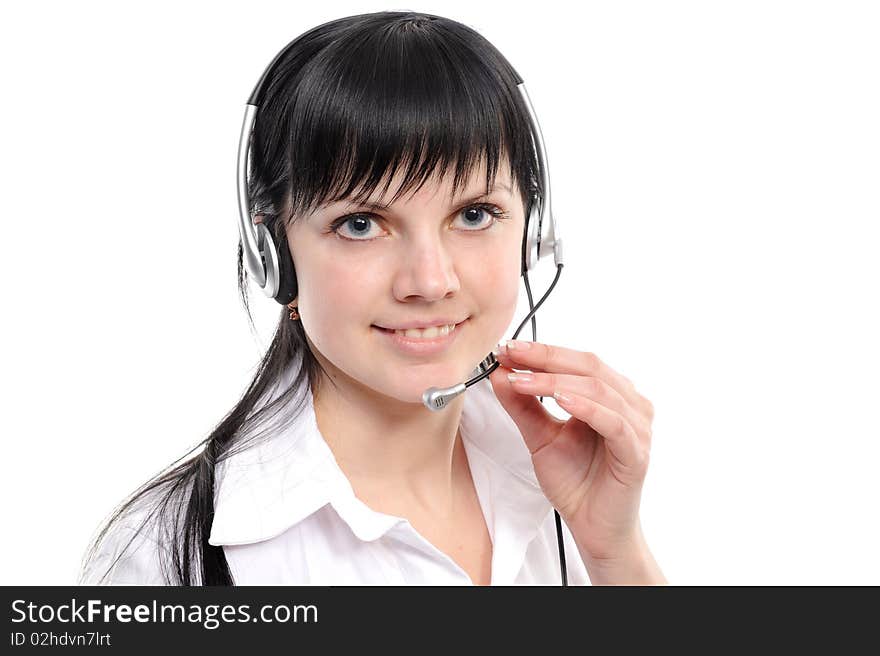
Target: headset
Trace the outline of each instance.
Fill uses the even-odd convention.
[[[285,242],[279,250],[275,244],[269,227],[262,222],[256,223],[252,220],[248,187],[248,165],[252,133],[258,111],[264,99],[267,84],[277,63],[298,42],[298,36],[281,50],[265,69],[247,102],[239,142],[237,168],[237,191],[239,211],[239,228],[243,258],[251,278],[265,295],[284,305],[293,300],[294,278],[293,264],[289,249]],[[533,197],[530,202],[523,236],[521,274],[524,279],[530,311],[513,334],[514,340],[528,321],[532,322],[532,339],[536,342],[536,324],[534,315],[555,287],[563,268],[561,239],[558,224],[552,212],[549,171],[543,137],[538,120],[522,79],[511,67],[518,88],[528,112],[532,128],[532,143],[539,162],[544,192],[543,200]],[[489,376],[500,364],[491,353],[474,370],[468,380],[457,385],[443,388],[432,387],[423,392],[423,403],[430,411],[439,411],[446,407],[449,401],[461,394],[473,384]],[[546,292],[534,307],[527,273],[536,268],[538,261],[552,253],[557,271],[553,281]],[[554,507],[560,563],[562,586],[568,586],[567,574],[560,515]]]

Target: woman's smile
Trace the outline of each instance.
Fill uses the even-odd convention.
[[[407,354],[420,356],[431,355],[443,352],[450,347],[467,324],[468,318],[462,322],[451,327],[451,331],[448,326],[442,328],[432,327],[422,332],[422,336],[415,336],[412,329],[407,331],[397,331],[383,328],[373,325],[373,329],[386,340],[388,344]]]

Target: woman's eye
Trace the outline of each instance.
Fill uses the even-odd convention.
[[[341,238],[353,241],[369,241],[381,235],[373,235],[370,227],[377,222],[372,216],[365,214],[352,214],[335,220],[330,227],[330,231],[336,234]],[[489,229],[499,220],[508,218],[507,214],[495,205],[489,204],[478,204],[461,209],[456,218],[460,218],[465,226],[464,231],[474,232]]]
[[[472,226],[482,226],[487,223],[486,218],[502,218],[503,212],[498,208],[492,205],[476,205],[464,209],[458,214],[464,218],[465,225]],[[495,223],[494,220],[488,222],[487,226],[477,229],[486,229]]]
[[[351,216],[339,218],[331,226],[331,230],[346,239],[353,240],[369,240],[363,238],[370,235],[370,225],[375,222],[371,217],[364,215],[351,215]],[[348,228],[347,233],[355,236],[351,237],[340,234],[340,229],[344,227]]]

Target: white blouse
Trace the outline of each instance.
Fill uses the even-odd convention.
[[[375,511],[359,500],[317,427],[311,391],[305,382],[297,392],[307,392],[302,413],[289,425],[218,464],[215,476],[215,512],[208,543],[222,547],[236,585],[473,585],[471,578],[459,565],[416,531],[407,519]],[[536,481],[530,455],[517,427],[498,401],[488,379],[483,379],[465,391],[460,431],[473,480],[492,543],[491,585],[559,585],[561,578],[554,512]],[[158,553],[161,542],[154,532],[134,533],[141,517],[134,516],[107,535],[97,553],[80,575],[79,584],[167,585],[159,566]],[[562,522],[569,585],[589,585],[589,577],[570,532]],[[103,581],[99,580],[131,537],[136,538]],[[281,383],[289,383],[295,362]]]

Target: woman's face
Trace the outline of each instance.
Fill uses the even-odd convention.
[[[500,167],[493,189],[485,196],[485,168],[478,170],[451,200],[451,180],[431,178],[415,193],[402,194],[388,209],[372,208],[345,200],[334,202],[294,221],[287,234],[298,282],[297,304],[303,326],[313,352],[337,384],[358,384],[396,400],[422,404],[422,393],[430,386],[452,386],[466,380],[479,362],[487,356],[511,323],[517,305],[524,217],[523,201],[506,164]],[[443,323],[446,319],[465,322],[454,329],[454,337],[439,351],[420,354],[396,345],[392,335],[378,327],[397,328],[412,322]],[[386,204],[400,185],[397,175],[384,196],[381,184],[367,202]],[[499,211],[508,217],[498,219],[491,213]]]

